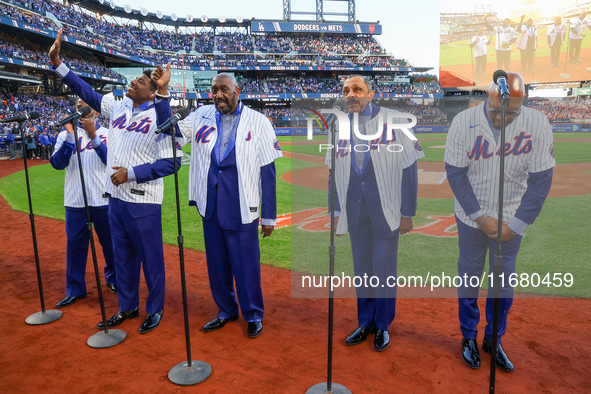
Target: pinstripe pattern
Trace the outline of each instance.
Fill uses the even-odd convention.
[[[133,104],[130,98],[126,98],[120,102],[115,102],[113,98],[105,96],[102,100],[101,107],[102,114],[109,119],[110,128],[109,136],[108,166],[112,174],[111,166],[119,166],[128,168],[147,163],[153,163],[158,160],[172,158],[173,154],[170,136],[153,133],[157,129],[156,114],[155,110],[151,102],[147,110],[139,112],[133,115]],[[163,199],[163,181],[161,177],[144,183],[128,182],[115,187],[110,181],[106,183],[106,192],[112,196],[126,202],[137,203],[146,203],[161,204]],[[182,152],[177,150],[177,156],[182,156]],[[137,194],[143,191],[144,195]]]
[[[251,213],[249,207],[260,207],[261,179],[261,173],[260,168],[271,163],[282,155],[272,126],[266,117],[262,114],[244,106],[242,112],[236,133],[236,140],[235,144],[238,178],[241,219],[243,224],[250,223],[258,217],[260,210]],[[201,215],[205,215],[207,199],[207,180],[211,159],[211,154],[218,136],[215,114],[216,110],[214,105],[210,105],[199,108],[184,120],[177,123],[184,138],[184,143],[192,142],[191,147],[191,158],[189,176],[189,200],[195,202]]]
[[[494,137],[485,113],[485,106],[481,105],[462,112],[455,117],[448,133],[444,158],[445,162],[456,167],[468,167],[468,178],[483,213],[494,218],[498,218],[498,197],[500,156],[499,143]],[[540,172],[552,168],[555,164],[553,153],[553,134],[548,120],[542,113],[522,106],[520,115],[506,128],[505,161],[505,175],[503,211],[503,220],[508,221],[513,218],[527,187],[528,172]],[[476,229],[477,224],[467,216],[455,198],[455,213],[462,222]]]
[[[403,170],[411,165],[417,160],[425,156],[421,148],[407,137],[402,130],[393,129],[394,140],[386,140],[386,125],[379,125],[380,119],[393,119],[394,123],[401,124],[408,123],[408,118],[400,112],[380,107],[380,112],[384,111],[385,117],[376,116],[368,122],[365,127],[369,134],[374,134],[379,128],[383,129],[382,138],[365,142],[372,147],[370,154],[376,177],[382,210],[392,231],[400,227],[401,209],[401,187]],[[335,178],[337,193],[341,209],[336,234],[345,234],[348,230],[348,224],[346,212],[347,194],[349,184],[351,161],[351,155],[354,154],[349,140],[341,140],[337,131],[338,147],[336,154]],[[328,149],[325,164],[330,167],[332,151]],[[400,118],[393,118],[391,114],[401,114]],[[394,144],[402,145],[402,149],[398,147]]]
[[[103,164],[98,155],[95,151],[86,131],[79,126],[77,129],[79,140],[81,140],[80,148],[81,152],[81,160],[84,171],[84,177],[88,202],[89,206],[104,206],[108,204],[108,199],[103,197],[105,189],[105,184],[109,177],[110,172],[107,166]],[[74,148],[68,165],[65,170],[64,195],[64,206],[75,208],[84,208],[84,203],[80,177],[78,160],[76,156],[76,148]],[[59,132],[54,152],[54,156],[66,140],[69,132],[65,131]],[[108,135],[108,129],[101,127],[96,131],[96,135],[102,139],[104,145],[107,143]]]

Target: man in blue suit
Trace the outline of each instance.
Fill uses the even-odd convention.
[[[260,255],[258,234],[259,216],[262,217],[262,237],[270,236],[274,229],[276,214],[276,180],[274,160],[282,155],[272,126],[264,115],[245,106],[239,99],[240,90],[232,74],[222,73],[213,78],[211,89],[214,105],[200,107],[184,120],[179,122],[179,128],[185,138],[185,142],[191,141],[191,161],[189,175],[189,204],[196,206],[203,219],[204,237],[209,278],[212,295],[219,309],[217,317],[202,327],[206,333],[220,329],[229,321],[238,320],[239,312],[234,290],[234,280],[242,314],[248,324],[247,333],[252,338],[258,337],[263,329],[262,321],[264,312],[260,273]]]
[[[390,344],[389,327],[395,317],[396,297],[396,287],[390,287],[387,283],[389,277],[395,277],[397,269],[397,252],[399,235],[407,233],[413,229],[412,219],[416,211],[418,185],[416,160],[425,156],[417,141],[411,140],[402,130],[394,129],[390,140],[385,125],[386,119],[401,118],[400,124],[412,117],[371,103],[375,92],[368,80],[361,76],[351,76],[344,82],[343,91],[348,115],[351,121],[358,117],[359,133],[366,135],[373,135],[381,130],[381,135],[370,141],[359,138],[352,130],[350,139],[339,133],[339,149],[336,155],[335,170],[336,197],[335,214],[338,218],[335,234],[342,235],[349,231],[355,275],[380,278],[377,287],[357,287],[358,328],[345,340],[348,345],[356,345],[364,342],[370,333],[375,333],[374,346],[377,351],[384,351]]]

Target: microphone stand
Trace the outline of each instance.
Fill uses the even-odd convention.
[[[126,332],[118,329],[112,329],[109,331],[107,326],[105,309],[98,266],[96,251],[93,234],[93,222],[91,216],[86,192],[85,183],[81,158],[80,142],[78,138],[77,125],[72,124],[74,131],[76,153],[82,189],[83,198],[87,222],[86,226],[90,242],[91,249],[99,300],[104,328],[103,332],[97,333],[88,338],[87,345],[93,348],[106,348],[114,346],[122,342],[126,337]]]
[[[351,392],[348,388],[337,383],[332,383],[332,366],[333,344],[333,326],[334,304],[334,291],[331,284],[329,288],[328,309],[328,343],[327,366],[327,382],[318,383],[308,389],[305,394],[350,394]],[[335,203],[336,184],[335,177],[335,166],[337,145],[336,144],[336,131],[332,125],[330,129],[332,149],[331,155],[330,178],[330,220],[331,224],[329,254],[329,277],[334,277],[335,251],[335,213],[334,209]]]
[[[62,316],[62,312],[57,310],[46,310],[45,307],[44,297],[41,274],[35,226],[34,214],[33,211],[27,161],[27,156],[24,147],[25,141],[24,131],[22,127],[22,121],[18,121],[19,132],[22,140],[24,165],[29,208],[29,216],[31,224],[34,251],[38,284],[41,306],[41,312],[34,313],[26,318],[25,322],[30,325],[40,325],[49,323],[57,320]]]
[[[174,168],[175,191],[178,232],[177,243],[178,241],[182,291],[184,319],[185,336],[187,356],[187,360],[176,365],[169,370],[168,377],[170,381],[176,384],[185,386],[194,385],[207,379],[212,374],[212,367],[208,363],[201,361],[193,361],[191,357],[190,330],[189,326],[188,307],[184,258],[184,238],[182,233],[178,176],[178,166],[176,153],[177,149],[176,136],[176,129],[173,127],[171,131]]]
[[[505,153],[506,115],[507,106],[510,98],[501,98],[501,108],[500,153],[499,192],[498,197],[499,201],[498,216],[498,227],[497,232],[498,236],[494,267],[493,284],[493,319],[492,330],[491,353],[490,381],[489,392],[491,394],[495,393],[495,380],[498,336],[498,326],[500,303],[500,276],[502,268],[502,236],[503,214],[504,175]]]
[[[471,67],[472,71],[473,79],[473,85],[475,86],[477,85],[476,78],[476,73],[478,73],[478,70],[475,70],[474,61],[474,50],[471,46],[470,49]],[[479,77],[480,79],[480,76]]]

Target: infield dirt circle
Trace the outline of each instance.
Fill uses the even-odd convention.
[[[222,330],[206,334],[199,329],[217,313],[209,288],[204,252],[185,250],[192,350],[192,359],[205,361],[213,367],[212,377],[196,386],[185,388],[173,384],[166,378],[170,368],[186,359],[178,250],[175,245],[164,245],[167,278],[165,313],[160,327],[144,336],[137,331],[145,316],[146,285],[140,284],[140,318],[124,322],[119,328],[127,332],[127,339],[113,348],[97,350],[85,345],[101,318],[91,260],[87,269],[88,297],[63,310],[61,320],[42,326],[25,325],[25,317],[41,310],[28,214],[14,211],[0,198],[2,249],[0,256],[0,279],[2,286],[0,336],[0,392],[61,393],[81,392],[90,393],[118,392],[127,393],[195,392],[216,393],[304,393],[310,386],[326,380],[327,299],[292,299],[290,292],[291,274],[289,270],[262,266],[262,277],[265,306],[264,333],[257,339],[248,338],[244,319],[230,323]],[[453,392],[488,392],[489,358],[483,357],[481,370],[470,370],[460,358],[461,335],[457,318],[457,300],[451,299],[399,299],[395,321],[391,327],[392,345],[384,353],[375,352],[371,340],[354,347],[345,346],[344,338],[357,327],[355,299],[335,299],[333,379],[356,393]],[[509,332],[503,339],[503,344],[517,370],[510,374],[497,370],[497,392],[539,392],[582,393],[591,391],[591,342],[589,338],[591,301],[586,299],[519,298],[515,300],[509,319]],[[47,310],[65,295],[65,254],[66,236],[63,222],[37,216],[35,220]],[[0,178],[23,169],[22,159],[0,163]],[[107,316],[117,312],[117,298],[103,287]],[[105,264],[99,251],[99,266]],[[482,321],[479,328],[482,333],[485,327]],[[481,309],[485,300],[480,298]]]

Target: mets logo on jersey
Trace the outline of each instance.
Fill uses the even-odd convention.
[[[251,141],[252,139],[251,131],[249,131],[247,136],[245,140],[246,141]]]
[[[148,117],[142,119],[138,122],[133,122],[128,126],[126,128],[126,114],[124,114],[113,121],[112,126],[113,128],[126,129],[129,131],[133,131],[138,132],[146,135],[149,131],[152,120]]]
[[[531,135],[526,135],[526,131],[521,131],[514,139],[514,145],[510,142],[506,142],[504,148],[504,156],[513,155],[517,156],[523,154],[528,154],[532,149],[532,144]],[[489,142],[480,134],[476,139],[470,153],[468,153],[468,159],[478,161],[481,157],[486,160],[494,155],[501,156],[501,147],[495,152],[489,152]]]
[[[423,151],[423,150],[418,141],[418,140],[414,142],[414,146],[415,150],[419,151]]]
[[[549,147],[549,152],[552,157],[555,158],[554,149],[554,144],[551,144],[550,149]]]
[[[281,151],[281,149],[279,145],[278,141],[275,137],[273,144],[275,149],[279,151]]]
[[[210,142],[209,136],[216,130],[215,127],[205,125],[202,127],[196,132],[195,137],[195,142],[200,143],[200,142],[205,144]]]

